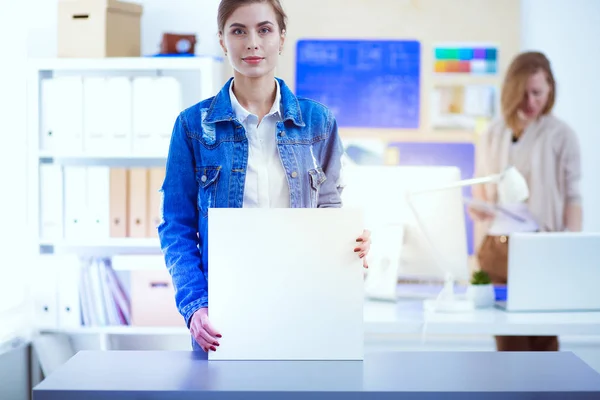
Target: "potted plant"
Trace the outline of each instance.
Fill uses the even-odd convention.
[[[475,307],[480,308],[493,307],[495,300],[495,294],[494,287],[489,276],[486,272],[480,270],[474,272],[467,290],[466,295],[469,300],[473,301]]]

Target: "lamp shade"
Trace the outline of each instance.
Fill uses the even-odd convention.
[[[501,178],[498,183],[498,201],[502,204],[519,203],[523,202],[529,198],[529,191],[527,183],[523,176],[516,168],[511,166],[504,171]]]

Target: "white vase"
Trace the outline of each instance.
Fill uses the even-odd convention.
[[[489,284],[475,285],[471,284],[467,287],[466,296],[469,300],[473,301],[475,307],[479,308],[483,308],[492,307],[495,302],[495,293],[493,284]]]

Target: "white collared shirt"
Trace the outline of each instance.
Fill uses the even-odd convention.
[[[258,117],[241,106],[233,92],[233,81],[230,86],[229,91],[232,107],[236,117],[245,129],[248,142],[248,162],[244,189],[243,208],[290,208],[290,193],[285,170],[282,164],[277,147],[277,122],[282,121],[280,106],[281,95],[279,82],[275,79],[276,87],[276,97],[271,109],[258,126]]]

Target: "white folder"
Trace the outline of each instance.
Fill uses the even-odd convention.
[[[82,313],[82,322],[84,326],[98,326],[98,318],[96,315],[93,294],[93,288],[91,282],[91,266],[93,262],[93,259],[86,259],[82,264],[82,268],[80,272],[79,291],[80,301]]]
[[[41,214],[40,239],[54,240],[63,238],[63,179],[61,166],[52,164],[40,164],[40,193],[41,204],[40,206]]]
[[[104,239],[110,237],[110,168],[103,166],[92,166],[87,168],[87,207],[86,218],[89,218],[89,236],[91,237]]]
[[[42,118],[41,122],[40,143],[40,149],[45,151],[52,152],[56,151],[58,149],[57,142],[57,136],[58,132],[56,128],[57,121],[59,117],[58,113],[59,105],[57,90],[57,80],[50,78],[42,80],[41,87],[41,92],[40,111]]]
[[[180,82],[175,77],[161,77],[156,80],[155,85],[157,93],[156,98],[160,100],[156,105],[159,105],[155,111],[155,115],[157,119],[155,126],[157,129],[155,133],[157,136],[156,149],[156,153],[166,156],[167,155],[173,127],[182,107],[182,95]]]
[[[136,154],[151,154],[155,147],[155,136],[156,128],[155,124],[156,118],[155,113],[157,108],[156,104],[161,101],[157,97],[154,89],[156,78],[150,77],[136,77],[133,81],[133,119],[132,123],[133,129],[133,152]]]
[[[81,311],[81,304],[79,294],[79,286],[82,267],[81,263],[78,257],[73,255],[62,255],[60,256],[55,256],[58,269],[58,324],[60,328],[76,328],[82,326]]]
[[[56,80],[54,84],[51,110],[53,113],[51,120],[54,126],[56,150],[62,153],[75,154],[82,152],[83,148],[83,81],[81,77],[69,77],[52,78]]]
[[[36,264],[33,269],[32,289],[33,295],[33,325],[39,329],[54,329],[58,327],[58,313],[57,276],[58,270],[55,255],[40,255],[36,260]]]
[[[323,209],[226,209],[210,208],[208,221],[209,253],[208,295],[211,324],[222,334],[217,351],[208,353],[211,360],[301,360],[313,359],[326,360],[363,360],[363,301],[364,297],[362,260],[353,251],[363,230],[362,212],[356,210],[335,208]]]
[[[89,216],[87,210],[87,174],[86,167],[76,166],[68,166],[64,168],[64,190],[65,196],[64,200],[65,214],[65,238],[70,239],[79,239],[89,237],[89,224],[85,222],[89,221]]]
[[[107,80],[107,97],[109,100],[105,111],[109,118],[107,118],[108,123],[107,130],[110,154],[118,155],[123,154],[127,155],[131,153],[132,149],[132,83],[130,78],[126,77],[109,77]]]
[[[100,154],[110,149],[110,145],[107,134],[107,129],[112,116],[107,111],[107,106],[110,102],[108,96],[107,83],[107,79],[103,77],[87,77],[83,79],[84,107],[83,113],[84,117],[84,136],[83,140],[84,146],[84,151],[89,154]]]
[[[180,82],[175,77],[140,77],[134,79],[133,88],[133,133],[134,153],[139,154],[147,154],[163,156],[167,155],[171,135],[175,121],[182,108],[182,91]]]
[[[104,267],[100,265],[100,260],[94,258],[88,270],[89,274],[90,283],[91,297],[93,301],[93,307],[92,312],[94,313],[94,317],[97,321],[99,326],[104,326],[108,325],[108,318],[106,306],[104,298],[104,285],[103,276],[100,269]]]

